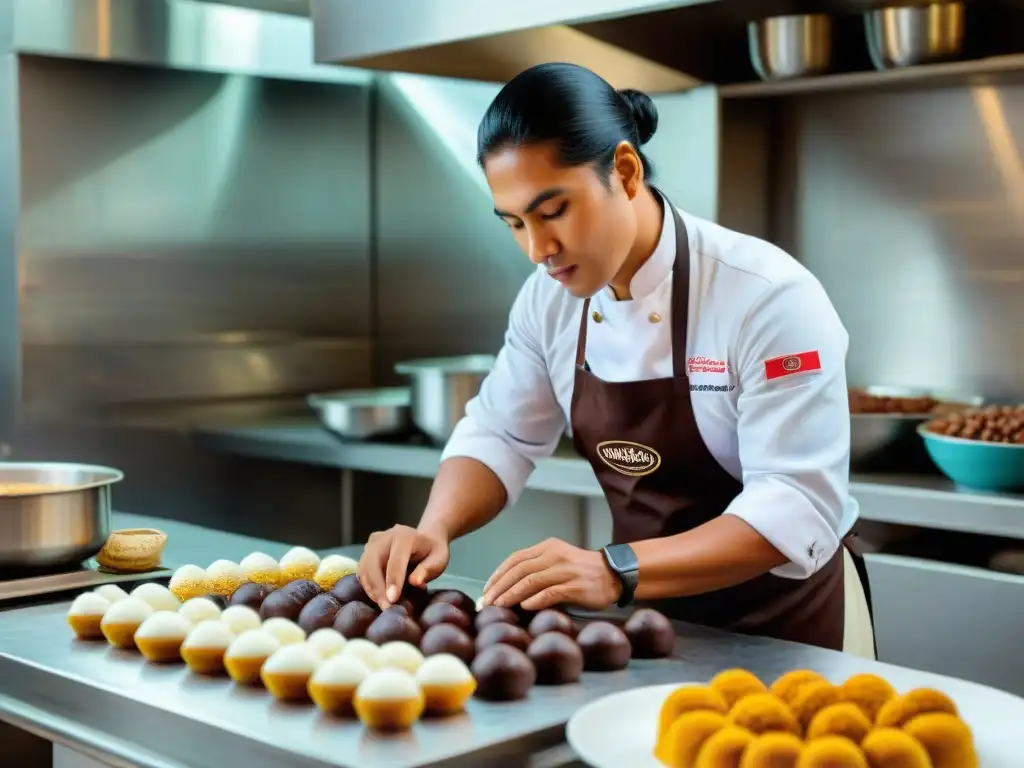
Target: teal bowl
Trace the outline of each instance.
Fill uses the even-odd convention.
[[[935,464],[951,481],[964,488],[989,491],[1008,491],[1024,489],[1024,444],[993,443],[941,435],[927,430],[925,425],[920,425],[917,430],[923,439],[927,452]]]

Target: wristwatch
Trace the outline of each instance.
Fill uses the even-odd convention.
[[[639,565],[637,557],[631,547],[627,544],[611,544],[602,548],[602,552],[609,567],[619,578],[622,584],[621,596],[617,602],[617,607],[625,607],[633,602],[639,578]]]

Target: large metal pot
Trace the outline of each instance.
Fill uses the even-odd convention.
[[[880,70],[903,67],[944,60],[956,56],[963,48],[965,11],[964,2],[935,2],[928,4],[882,8],[865,13],[865,31],[870,56],[875,67]]]
[[[411,418],[414,425],[436,443],[443,444],[449,439],[455,426],[464,414],[466,405],[478,392],[483,381],[493,366],[496,358],[492,355],[470,355],[457,357],[414,360],[400,363],[395,366],[395,372],[410,377],[411,397]]]
[[[755,70],[762,80],[779,80],[817,74],[826,71],[831,64],[832,34],[831,18],[824,14],[804,14],[772,17],[748,23],[748,41],[751,60]]]
[[[123,479],[123,473],[113,468],[67,463],[0,463],[0,568],[49,568],[59,566],[75,566],[101,551],[111,531],[112,521],[111,486]]]

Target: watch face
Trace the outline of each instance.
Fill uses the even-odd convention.
[[[607,548],[607,551],[614,568],[619,571],[626,571],[635,569],[637,566],[637,561],[633,550],[627,545],[612,545]]]

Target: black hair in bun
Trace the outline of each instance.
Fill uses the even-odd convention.
[[[488,107],[478,127],[478,161],[482,166],[489,155],[502,149],[538,143],[551,143],[557,146],[560,162],[567,166],[591,164],[604,180],[610,177],[616,149],[623,140],[631,143],[640,156],[646,181],[653,178],[654,170],[650,160],[639,148],[650,140],[658,125],[657,109],[648,95],[633,89],[617,90],[592,70],[570,63],[546,63],[525,70],[506,84]]]
[[[618,92],[619,96],[624,100],[636,126],[639,144],[644,145],[651,139],[658,127],[658,111],[653,101],[646,93],[633,89],[625,89]]]

